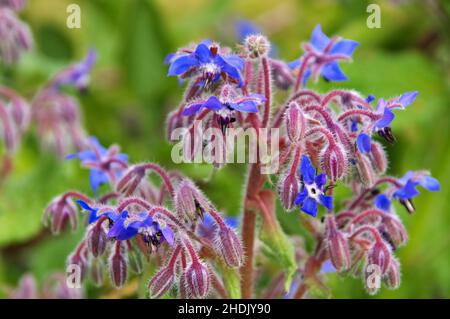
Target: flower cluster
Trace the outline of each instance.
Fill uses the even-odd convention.
[[[31,50],[33,44],[33,40],[28,25],[22,22],[16,15],[15,11],[21,10],[25,5],[25,0],[0,0],[0,61],[8,65],[16,63],[23,52]]]
[[[82,270],[82,278],[89,276],[98,285],[102,285],[105,269],[109,272],[112,284],[117,287],[125,285],[130,272],[141,273],[149,256],[156,255],[155,260],[159,268],[149,283],[149,293],[151,297],[159,297],[177,287],[178,294],[182,297],[203,298],[213,292],[226,296],[222,283],[215,271],[216,264],[222,267],[237,268],[242,264],[243,252],[241,242],[234,230],[221,216],[210,202],[192,181],[176,171],[167,171],[153,163],[129,165],[125,154],[121,154],[116,145],[106,149],[95,138],[91,138],[89,147],[67,158],[80,158],[83,166],[91,169],[90,180],[93,190],[98,193],[100,184],[107,184],[108,188],[101,197],[92,198],[79,192],[71,191],[56,197],[49,205],[43,219],[54,233],[59,233],[70,222],[73,228],[78,224],[78,215],[76,205],[87,214],[87,228],[85,236],[68,259],[68,264],[77,264]],[[151,171],[161,178],[162,182],[159,186],[146,177]]]
[[[282,131],[279,141],[266,141],[270,143],[279,142],[281,169],[278,173],[278,191],[281,204],[287,212],[296,208],[313,217],[319,216],[321,206],[325,208],[323,224],[308,221],[310,229],[317,239],[315,252],[304,260],[305,267],[297,274],[301,278],[309,278],[317,282],[322,265],[329,263],[338,272],[352,271],[368,279],[373,267],[378,267],[380,275],[388,287],[394,288],[399,285],[400,276],[399,263],[392,253],[407,242],[406,230],[391,202],[398,201],[411,213],[415,210],[411,199],[418,194],[417,186],[421,186],[430,191],[439,191],[439,182],[426,171],[408,172],[402,179],[385,175],[388,164],[387,156],[379,138],[391,144],[395,142],[392,126],[397,110],[404,110],[417,99],[418,91],[410,91],[388,99],[379,98],[375,107],[371,104],[375,99],[373,95],[366,96],[351,90],[335,90],[321,94],[305,87],[310,77],[316,80],[321,76],[327,81],[343,81],[348,79],[338,65],[342,61],[349,61],[358,45],[356,41],[326,36],[319,25],[313,30],[310,42],[303,43],[304,55],[290,63],[269,57],[270,44],[266,37],[251,30],[247,32],[238,53],[233,53],[209,42],[200,43],[195,49],[182,49],[169,57],[169,75],[176,75],[187,81],[186,92],[178,110],[169,114],[168,125],[169,133],[180,126],[193,131],[196,121],[202,120],[206,127],[217,125],[224,131],[231,126],[278,129]],[[252,266],[255,247],[251,229],[256,226],[245,225],[254,210],[258,211],[266,224],[276,233],[276,218],[271,204],[272,192],[264,187],[264,177],[257,171],[259,163],[251,164],[247,183],[242,235],[246,254],[246,261],[241,269],[243,297],[251,297],[254,277]],[[354,197],[334,205],[333,191],[337,187],[350,187]],[[222,55],[233,58],[235,69],[231,69],[218,62],[213,62],[215,71],[203,72],[207,64],[210,68],[211,58]],[[287,100],[272,110],[274,103],[273,85],[282,90],[293,89]],[[306,286],[301,284],[294,296],[301,296]],[[368,293],[374,293],[380,288],[374,289],[365,280]]]

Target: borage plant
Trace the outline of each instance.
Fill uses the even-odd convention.
[[[167,57],[169,75],[178,77],[180,83],[186,82],[186,90],[179,107],[168,115],[169,138],[176,129],[185,129],[184,147],[189,151],[188,160],[204,151],[208,143],[197,143],[197,125],[217,129],[224,144],[228,143],[226,131],[231,128],[253,129],[259,134],[264,129],[279,130],[278,138],[259,139],[259,147],[277,144],[279,152],[271,155],[281,167],[270,175],[264,174],[262,157],[250,164],[243,196],[243,215],[240,224],[241,239],[237,234],[234,225],[223,217],[193,181],[178,171],[167,170],[153,163],[129,164],[128,159],[115,145],[105,149],[95,138],[88,139],[87,148],[68,157],[79,159],[83,166],[90,169],[90,180],[95,196],[91,197],[76,191],[70,191],[55,198],[46,210],[45,220],[56,234],[70,222],[74,228],[78,221],[76,204],[88,213],[85,236],[68,259],[68,264],[77,265],[83,279],[89,273],[96,284],[102,284],[104,270],[108,269],[113,285],[120,287],[126,284],[130,269],[138,274],[144,270],[143,280],[148,280],[148,291],[151,298],[167,295],[185,298],[225,297],[236,298],[298,298],[310,296],[312,287],[327,290],[322,274],[331,271],[362,277],[367,290],[371,295],[379,290],[381,281],[389,288],[397,288],[400,283],[400,263],[393,253],[408,240],[407,232],[392,202],[399,201],[410,214],[414,211],[413,199],[418,193],[418,185],[430,191],[439,191],[439,183],[427,171],[407,172],[401,179],[385,175],[388,164],[385,150],[375,135],[390,143],[396,142],[391,127],[397,110],[403,110],[415,100],[418,92],[412,91],[387,99],[379,98],[375,107],[373,95],[366,96],[352,90],[333,90],[324,94],[305,88],[309,80],[342,81],[348,79],[338,66],[341,61],[350,61],[358,42],[337,37],[328,38],[317,25],[309,42],[303,44],[304,54],[295,61],[289,63],[269,57],[270,43],[262,34],[248,34],[235,52],[212,41],[205,41],[182,48]],[[275,212],[277,194],[285,211],[299,210],[300,221],[315,240],[313,251],[306,250],[301,238],[285,235],[277,219]],[[334,198],[333,191],[337,187],[351,190],[349,198]],[[277,103],[275,91],[291,90],[285,103]],[[147,177],[149,173],[159,175],[161,184]],[[217,167],[223,167],[222,155],[213,164]],[[271,185],[272,177],[278,178],[276,190]],[[279,263],[276,267],[268,261],[271,257]]]

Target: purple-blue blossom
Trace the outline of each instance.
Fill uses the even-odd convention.
[[[326,81],[344,81],[348,79],[346,75],[342,71],[339,66],[338,61],[345,60],[350,60],[354,51],[359,44],[358,42],[337,37],[330,38],[322,32],[321,26],[319,23],[312,33],[310,42],[304,45],[304,48],[306,52],[302,57],[290,63],[291,68],[295,69],[300,67],[301,63],[309,63],[303,77],[303,84],[305,84],[311,75],[316,81],[320,74]],[[305,62],[307,58],[309,62]]]
[[[204,41],[197,46],[193,53],[170,54],[166,59],[166,63],[170,64],[168,72],[168,76],[183,76],[188,72],[198,72],[201,76],[202,80],[200,84],[207,86],[218,81],[221,76],[226,78],[227,76],[233,79],[242,85],[242,78],[240,73],[244,66],[244,61],[238,55],[227,55],[219,53],[219,47],[215,45],[209,45],[209,41]]]
[[[314,217],[317,217],[318,203],[330,210],[332,209],[332,196],[325,195],[323,191],[323,187],[326,183],[326,174],[321,174],[316,176],[316,171],[307,155],[303,155],[302,158],[300,170],[302,186],[302,190],[297,195],[295,202],[296,205],[300,205],[302,211]]]

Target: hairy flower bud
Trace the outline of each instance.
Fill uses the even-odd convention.
[[[82,242],[72,254],[68,257],[67,261],[67,265],[72,267],[75,266],[79,267],[75,270],[79,270],[79,274],[74,274],[79,275],[79,279],[82,281],[84,280],[88,267],[86,250],[86,246],[84,242]],[[76,275],[74,278],[75,279]]]
[[[400,265],[397,259],[396,258],[392,258],[387,272],[383,278],[383,280],[387,287],[391,289],[397,289],[400,285],[401,280]]]
[[[244,255],[243,249],[241,241],[234,230],[227,226],[228,225],[223,224],[218,227],[217,231],[215,248],[217,252],[222,256],[224,260],[227,265],[234,268],[238,268],[242,265],[243,261]]]
[[[305,131],[306,123],[305,117],[299,105],[295,102],[291,102],[288,107],[285,114],[285,122],[287,133],[289,140],[293,143],[298,143],[303,139]]]
[[[148,286],[149,290],[150,298],[158,298],[165,294],[173,285],[175,278],[174,269],[171,267],[163,267],[156,273],[150,281]]]
[[[76,208],[74,204],[67,198],[63,195],[57,197],[50,203],[45,211],[43,218],[43,222],[46,227],[50,227],[51,232],[54,234],[59,234],[66,226],[69,220],[71,225],[72,230],[76,229],[78,222],[78,218]]]
[[[205,298],[208,293],[210,286],[210,282],[209,271],[206,265],[202,262],[198,260],[193,260],[191,264],[188,268],[185,273],[186,279],[186,288],[189,296],[191,296],[194,298]]]
[[[377,240],[372,246],[367,253],[367,259],[368,265],[375,265],[380,268],[381,274],[385,274],[389,267],[392,256],[391,251],[388,246],[385,242],[381,240]]]
[[[252,34],[248,36],[247,36],[245,40],[244,41],[244,45],[246,52],[250,58],[254,59],[260,57],[265,56],[269,53],[270,49],[270,43],[268,39],[264,36],[260,34]]]
[[[87,233],[87,241],[89,249],[93,256],[96,257],[101,256],[104,252],[106,248],[107,242],[107,238],[106,233],[102,225],[104,220],[105,219],[100,219],[97,223],[90,226]]]
[[[351,264],[351,257],[347,238],[345,236],[342,232],[338,230],[334,216],[330,215],[327,215],[325,221],[325,227],[327,247],[329,256],[332,263],[338,272],[344,271],[350,268]]]
[[[335,182],[346,174],[347,170],[347,164],[348,160],[347,155],[342,146],[336,144],[334,145],[329,145],[322,154],[321,159],[321,164],[322,168],[325,172],[332,182]]]
[[[92,280],[97,287],[99,287],[103,285],[104,279],[104,266],[102,260],[99,258],[93,258],[91,262],[90,269],[90,273]]]
[[[12,299],[34,299],[38,298],[37,288],[36,286],[36,282],[33,276],[29,274],[25,274],[20,280],[18,287],[12,294],[10,297]]]
[[[179,295],[180,299],[187,299],[191,297],[188,290],[187,285],[186,279],[186,275],[184,272],[180,274],[178,289],[179,291]]]
[[[196,224],[198,217],[203,218],[204,212],[209,211],[212,207],[209,201],[191,180],[187,179],[183,179],[179,184],[175,191],[175,206],[176,212],[181,219],[186,223],[191,223]]]
[[[355,153],[356,157],[356,167],[358,174],[359,177],[362,183],[367,187],[369,187],[373,185],[375,178],[375,173],[372,167],[368,161],[367,157],[366,157],[358,152]]]
[[[122,246],[121,242],[117,241],[112,249],[111,254],[109,258],[109,266],[111,281],[114,286],[118,288],[122,287],[125,283],[127,279],[127,259],[124,247]]]
[[[292,71],[287,64],[281,61],[271,59],[270,62],[272,77],[275,86],[283,90],[287,90],[293,85],[295,81],[295,77],[293,76]]]
[[[383,148],[380,143],[374,142],[372,140],[371,147],[370,158],[373,166],[377,173],[382,174],[386,172],[388,164],[386,154]]]
[[[299,180],[295,174],[287,174],[281,176],[278,183],[278,191],[280,195],[280,199],[283,206],[285,210],[290,211],[296,206],[294,202],[297,195],[299,191]]]
[[[384,239],[391,244],[392,248],[395,249],[400,246],[404,245],[408,240],[408,235],[406,230],[404,226],[400,220],[397,216],[392,214],[382,219],[382,223],[379,228],[381,234]]]

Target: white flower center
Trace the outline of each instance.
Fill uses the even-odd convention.
[[[309,197],[315,199],[318,203],[319,201],[319,196],[324,193],[317,187],[316,183],[311,183],[313,184],[305,184],[306,190],[307,188],[308,195]]]

